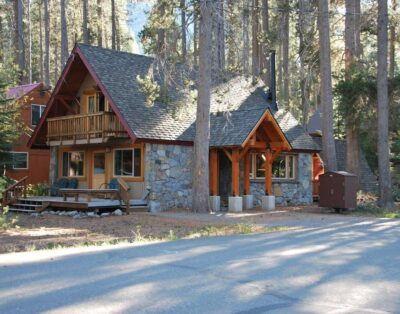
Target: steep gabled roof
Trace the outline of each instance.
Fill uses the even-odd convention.
[[[121,122],[129,130],[132,140],[158,140],[188,142],[193,142],[195,135],[195,103],[189,100],[187,95],[172,87],[168,89],[168,103],[157,101],[150,107],[146,106],[146,98],[137,80],[137,76],[145,77],[150,71],[154,71],[155,58],[81,44],[77,44],[73,52],[79,55],[88,70],[108,98]],[[264,86],[260,84],[251,84],[251,80],[242,76],[232,76],[222,83],[213,85],[211,98],[210,139],[210,146],[232,146],[241,145],[261,117],[270,108]],[[294,149],[319,151],[319,147],[304,131],[291,114],[279,112],[273,113],[279,125]],[[154,73],[155,79],[162,86],[161,76]],[[183,77],[174,77],[173,80],[183,80]],[[179,68],[176,72],[180,73]]]

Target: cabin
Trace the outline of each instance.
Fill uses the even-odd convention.
[[[21,117],[23,122],[27,128],[12,148],[13,161],[13,165],[6,170],[6,176],[18,181],[26,177],[26,183],[30,184],[47,183],[49,178],[49,166],[50,155],[47,147],[38,145],[34,148],[29,148],[28,143],[34,130],[39,123],[41,117],[46,107],[47,102],[50,98],[50,91],[41,83],[21,85],[10,88],[6,94],[7,99],[13,99],[19,102],[21,107]]]
[[[80,188],[97,189],[113,179],[120,179],[128,185],[131,199],[140,199],[145,192],[149,190],[149,211],[159,211],[171,208],[190,208],[192,201],[192,182],[197,178],[193,171],[193,145],[195,134],[196,103],[191,95],[171,86],[150,105],[143,87],[137,78],[143,78],[150,73],[156,73],[156,60],[150,57],[81,44],[77,44],[71,54],[38,125],[29,143],[32,148],[46,146],[50,149],[49,177],[51,183],[60,178],[77,179]],[[287,205],[312,204],[312,156],[320,151],[320,146],[310,137],[289,112],[277,108],[267,95],[265,85],[253,84],[249,78],[233,75],[219,83],[214,84],[212,90],[210,125],[210,197],[219,197],[222,205],[227,204],[230,198],[247,199],[245,208],[259,206],[264,195],[274,195],[278,204]],[[158,75],[154,74],[155,80],[161,86],[167,86]],[[176,76],[176,81],[185,81],[184,74]]]

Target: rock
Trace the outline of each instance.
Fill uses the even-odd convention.
[[[40,215],[40,213],[31,213],[30,216],[35,217],[41,216]]]
[[[103,213],[102,212],[101,217],[105,217],[110,216],[110,213]]]
[[[87,215],[88,217],[95,218],[100,217],[94,212],[88,212]]]
[[[75,211],[72,211],[68,212],[68,215],[71,216],[75,216],[78,212],[74,210]]]
[[[57,213],[58,212],[52,210],[48,212],[49,214],[56,215]]]
[[[123,214],[123,212],[119,209],[115,210],[113,213],[113,215],[118,216],[122,216]]]
[[[71,217],[74,219],[79,219],[85,217],[81,215],[83,214],[78,213],[73,216]]]

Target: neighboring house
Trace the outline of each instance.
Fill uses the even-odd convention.
[[[27,183],[35,184],[48,182],[49,176],[49,151],[47,147],[40,147],[40,149],[31,149],[27,144],[45,109],[46,104],[50,97],[50,92],[44,88],[42,83],[31,84],[16,86],[8,90],[6,97],[10,99],[14,99],[20,103],[21,107],[21,118],[27,128],[15,144],[12,153],[14,161],[12,166],[5,171],[7,176],[15,180],[19,180],[28,175]]]
[[[193,143],[195,135],[195,102],[176,90],[168,91],[168,103],[155,102],[153,106],[146,106],[146,96],[136,78],[148,74],[155,60],[149,57],[79,44],[74,49],[55,88],[42,118],[31,140],[29,145],[48,145],[51,151],[50,172],[51,181],[61,177],[78,178],[80,187],[96,188],[116,177],[121,177],[131,186],[132,198],[140,198],[145,189],[150,189],[150,210],[155,211],[176,207],[191,207],[193,172]],[[230,196],[253,195],[257,205],[266,193],[275,195],[278,204],[312,204],[312,156],[320,151],[319,145],[307,134],[290,113],[280,110],[272,110],[263,87],[259,85],[252,85],[250,80],[243,77],[234,77],[214,87],[212,93],[210,145],[210,195]]]
[[[367,192],[376,192],[378,188],[378,182],[376,177],[369,166],[362,150],[359,157],[360,173],[359,185],[360,183],[360,190]],[[306,129],[322,149],[322,138],[321,109],[317,108],[313,115],[311,116]],[[346,171],[346,153],[347,149],[346,144],[346,140],[340,139],[335,139],[335,143],[338,171]],[[315,154],[313,175],[314,191],[313,195],[318,195],[318,189],[319,175],[324,173],[323,160],[324,158],[322,152],[319,155]]]

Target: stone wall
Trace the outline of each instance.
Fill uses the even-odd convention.
[[[312,190],[312,186],[311,182],[312,178],[312,155],[300,153],[298,156],[296,166],[296,180],[273,180],[273,189],[276,200],[276,204],[281,205],[304,205],[313,203]],[[265,194],[264,189],[264,180],[251,180],[251,192],[254,196],[256,206],[261,206],[261,197]]]
[[[151,190],[149,203],[151,212],[156,212],[172,208],[183,208],[190,207],[192,202],[192,183],[193,147],[174,145],[152,144],[145,144],[145,186]]]

